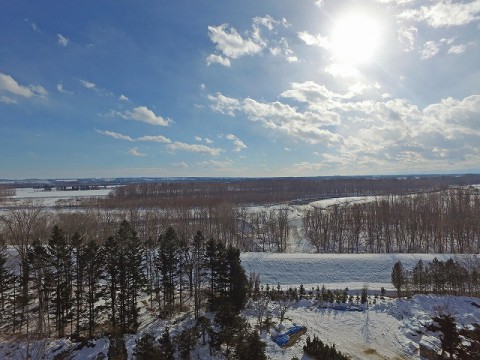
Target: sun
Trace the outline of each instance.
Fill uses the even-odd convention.
[[[380,29],[379,22],[373,17],[366,14],[358,13],[352,13],[344,16],[338,19],[335,23],[331,39],[331,46],[335,60],[343,63],[356,64],[367,63],[372,61],[380,42]]]

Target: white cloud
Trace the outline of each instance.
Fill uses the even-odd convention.
[[[404,49],[402,49],[406,52],[412,51],[414,49],[415,39],[418,31],[416,27],[412,26],[405,26],[400,28],[398,32],[398,38],[400,42],[400,43],[404,45]]]
[[[465,52],[466,50],[466,45],[462,44],[458,45],[454,45],[449,48],[448,53],[449,54],[461,54]]]
[[[124,102],[128,102],[129,100],[130,99],[126,96],[122,94],[121,94],[118,99],[119,101]]]
[[[154,142],[164,143],[168,144],[172,142],[171,140],[162,135],[158,135],[154,136],[147,135],[145,136],[139,137],[136,139],[137,141]]]
[[[247,147],[239,138],[232,134],[228,134],[224,137],[227,139],[233,142],[234,146],[235,146],[234,151],[239,152],[242,150],[247,148]]]
[[[195,136],[195,141],[200,142],[202,141],[202,138],[199,136]]]
[[[96,84],[92,82],[85,80],[81,80],[81,79],[79,80],[82,86],[88,89],[92,89],[96,88]]]
[[[212,142],[214,141],[208,138],[206,138],[204,139],[205,143],[210,144],[214,143]]]
[[[206,61],[208,66],[209,66],[216,63],[226,67],[230,67],[231,63],[230,64],[230,59],[226,57],[222,57],[221,55],[211,54],[207,57]]]
[[[171,164],[175,167],[182,168],[187,168],[189,167],[187,163],[182,161],[183,162],[175,163]]]
[[[59,45],[64,46],[64,47],[68,45],[69,41],[70,40],[61,34],[59,32],[57,35],[57,41]]]
[[[399,18],[416,21],[424,21],[430,26],[434,28],[457,26],[465,25],[477,20],[480,19],[480,0],[477,0],[465,3],[455,3],[450,0],[442,1],[430,6],[422,6],[417,9],[410,9],[406,10],[399,15]]]
[[[167,149],[170,151],[182,150],[183,151],[206,154],[214,156],[218,156],[222,150],[223,149],[209,147],[204,145],[198,144],[189,144],[181,142],[174,142],[167,145]]]
[[[129,142],[133,142],[135,141],[132,137],[115,132],[109,131],[108,130],[104,131],[100,130],[96,130],[97,133],[111,137],[115,139],[124,140],[131,141]]]
[[[0,91],[4,91],[12,94],[28,98],[36,96],[41,97],[47,97],[48,93],[45,88],[39,85],[31,85],[25,86],[21,85],[11,76],[7,74],[0,73]]]
[[[131,155],[137,157],[142,157],[146,156],[146,154],[139,152],[137,147],[134,147],[132,148],[127,152]]]
[[[16,104],[17,102],[16,100],[7,96],[2,95],[1,97],[0,95],[0,102],[7,104]]]
[[[210,107],[216,112],[217,112],[231,116],[235,116],[235,111],[240,109],[240,101],[236,99],[227,97],[222,94],[218,92],[214,95],[208,95],[208,98],[212,103]]]
[[[57,91],[59,91],[60,93],[69,94],[73,94],[73,92],[65,90],[62,82],[60,82],[56,85]]]
[[[171,120],[167,118],[167,120],[159,115],[157,115],[151,110],[144,106],[140,106],[135,108],[131,110],[127,110],[121,115],[126,119],[134,120],[144,122],[152,125],[163,126],[168,126],[171,124]]]
[[[231,167],[233,163],[229,160],[224,161],[210,160],[208,161],[197,162],[197,165],[208,168],[224,168]]]
[[[260,54],[269,44],[269,39],[268,41],[261,31],[266,30],[272,32],[279,26],[286,28],[290,25],[285,18],[277,20],[267,14],[265,17],[255,17],[252,21],[252,29],[242,34],[228,24],[224,24],[217,26],[208,26],[208,34],[211,41],[213,42],[218,53],[209,55],[206,59],[207,66],[215,63],[227,67],[231,67],[231,60],[246,56],[251,56]],[[290,63],[297,60],[285,39],[281,38],[278,40],[272,40],[274,44],[269,50],[274,55],[283,55]]]
[[[424,46],[421,52],[421,58],[422,60],[426,60],[431,58],[438,54],[439,50],[439,44],[434,41],[427,41],[424,45]]]
[[[329,39],[318,34],[319,35],[312,35],[305,31],[298,33],[298,37],[308,45],[312,45],[320,47],[328,50],[332,47],[331,46]]]
[[[208,26],[209,36],[211,40],[216,46],[217,50],[221,51],[226,56],[233,59],[243,56],[256,54],[262,51],[264,47],[263,44],[261,44],[248,37],[244,39],[237,31],[237,30],[231,27],[227,24],[223,24],[218,26]]]

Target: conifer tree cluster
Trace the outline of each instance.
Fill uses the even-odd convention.
[[[403,290],[405,293],[430,293],[444,295],[463,295],[478,296],[480,293],[480,276],[478,264],[474,261],[470,266],[466,266],[450,258],[445,261],[435,258],[430,262],[426,263],[422,260],[419,260],[412,270],[405,269],[400,261],[394,264],[391,275],[392,277],[392,283],[397,290],[399,297]]]
[[[324,344],[315,334],[312,340],[309,335],[306,340],[306,344],[303,348],[304,352],[310,357],[314,359],[321,360],[348,360],[349,358],[341,353],[342,352],[337,351],[334,344],[331,346]]]
[[[77,233],[68,235],[57,225],[52,227],[47,240],[35,239],[27,248],[23,264],[17,266],[18,252],[8,249],[0,237],[0,329],[15,334],[34,334],[40,337],[51,336],[79,336],[91,338],[103,332],[119,335],[135,332],[139,325],[140,301],[148,305],[148,310],[155,316],[171,318],[177,312],[192,309],[195,318],[200,318],[203,310],[219,311],[221,306],[229,306],[233,314],[237,314],[246,304],[249,284],[240,260],[240,251],[213,239],[206,241],[202,233],[198,231],[193,238],[179,237],[173,227],[169,227],[158,239],[145,242],[141,241],[132,225],[123,220],[112,234],[101,245],[92,240],[88,241]]]

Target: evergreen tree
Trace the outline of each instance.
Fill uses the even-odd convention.
[[[151,334],[145,332],[140,338],[136,340],[136,344],[133,353],[134,359],[139,360],[145,360],[162,359],[162,352],[160,348],[160,345]]]
[[[73,269],[72,256],[72,248],[62,230],[56,224],[52,229],[47,248],[48,257],[50,261],[53,280],[53,295],[52,302],[55,307],[54,313],[55,325],[59,337],[63,337],[65,333],[65,327],[69,318],[72,316],[71,311],[73,303],[72,278]]]
[[[85,305],[84,296],[84,291],[85,279],[86,275],[85,270],[87,259],[85,255],[85,246],[83,242],[83,238],[76,231],[71,240],[73,256],[73,277],[75,288],[74,295],[75,293],[75,309],[76,321],[75,319],[76,329],[75,331],[78,335],[80,332],[80,321],[84,314],[84,303]]]
[[[317,360],[348,360],[349,358],[336,350],[335,345],[329,346],[324,344],[315,334],[313,340],[308,336],[306,340],[306,344],[303,348],[304,352],[310,357]]]
[[[405,284],[405,273],[401,261],[399,260],[394,264],[391,275],[392,284],[393,284],[397,291],[397,295],[399,298],[401,294],[401,290]]]
[[[427,326],[426,325],[427,330],[434,332],[441,332],[440,339],[441,340],[442,354],[447,351],[452,359],[458,352],[461,341],[456,325],[455,318],[450,314],[440,314],[440,315],[432,317],[433,322]]]
[[[168,327],[166,327],[159,341],[162,354],[161,360],[175,360],[175,350],[170,336]]]
[[[120,250],[118,241],[115,237],[111,236],[105,242],[102,250],[105,255],[104,261],[105,265],[105,284],[106,290],[104,293],[106,302],[110,309],[110,319],[113,330],[117,327],[118,321],[117,309],[118,305],[117,300],[117,293],[119,285],[118,273],[120,265],[119,262]]]
[[[199,334],[197,326],[192,328],[188,328],[183,330],[180,334],[175,337],[175,343],[178,351],[182,360],[189,360],[191,351],[195,348]]]
[[[6,307],[7,293],[12,289],[13,285],[14,273],[9,269],[8,264],[7,248],[3,239],[0,235],[0,321],[4,321],[5,317]]]
[[[29,247],[26,264],[28,264],[29,271],[38,303],[37,322],[37,332],[40,336],[44,334],[46,325],[45,318],[49,316],[49,307],[50,295],[53,281],[50,266],[50,264],[46,248],[40,244],[38,240],[34,240]]]
[[[476,323],[470,328],[464,328],[460,330],[460,334],[468,341],[468,344],[463,346],[460,353],[460,357],[462,360],[473,359],[480,359],[480,324]]]
[[[233,305],[233,309],[238,313],[245,305],[247,300],[248,286],[248,280],[244,270],[241,264],[240,255],[240,250],[229,247],[227,251],[227,261],[229,272],[229,276],[228,283],[229,287],[228,292],[228,301]]]
[[[104,252],[102,250],[92,239],[86,244],[84,253],[85,257],[86,289],[87,319],[88,336],[92,339],[95,329],[97,312],[96,303],[102,295],[100,288],[99,280],[103,271]]]
[[[173,315],[175,307],[175,290],[178,283],[177,275],[178,271],[179,253],[180,248],[177,236],[173,227],[169,227],[163,236],[159,240],[159,248],[157,260],[157,267],[160,272],[161,283],[163,294],[163,314],[169,317]]]
[[[266,360],[267,358],[265,351],[266,347],[266,343],[262,341],[257,331],[254,331],[247,334],[243,340],[238,342],[236,346],[236,359],[241,360]]]
[[[202,233],[199,230],[194,237],[192,247],[192,258],[193,286],[194,308],[194,315],[195,319],[199,318],[200,311],[202,304],[202,296],[203,298],[202,289],[205,275],[206,267],[204,260],[205,246],[205,239]]]

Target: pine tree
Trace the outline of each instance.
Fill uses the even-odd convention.
[[[228,294],[228,301],[233,305],[233,309],[238,312],[245,306],[247,300],[248,286],[248,280],[244,270],[241,264],[240,255],[240,250],[229,247],[227,251],[227,261],[229,272],[228,287],[229,285]]]
[[[62,230],[56,224],[52,229],[47,248],[48,258],[51,265],[53,279],[54,295],[51,301],[55,307],[54,315],[55,317],[55,326],[59,337],[63,337],[65,333],[65,327],[69,317],[71,317],[71,311],[73,303],[72,298],[72,274],[73,270],[72,257],[72,248]]]
[[[161,278],[161,284],[163,292],[163,314],[169,317],[173,315],[175,307],[175,289],[178,283],[177,275],[178,271],[179,253],[180,248],[177,236],[173,227],[169,227],[162,238],[159,239],[159,250],[157,258],[157,268],[159,269]]]
[[[100,288],[99,280],[103,271],[104,252],[102,250],[92,239],[85,245],[85,261],[86,283],[87,322],[88,334],[89,338],[92,338],[94,334],[96,323],[96,319],[97,311],[96,304],[102,294]]]
[[[49,312],[49,308],[50,294],[52,290],[53,279],[51,271],[49,257],[46,248],[40,244],[38,240],[34,240],[32,244],[29,247],[27,258],[27,262],[29,269],[29,273],[36,293],[36,297],[38,301],[37,326],[37,332],[39,335],[43,335],[45,330],[45,316],[48,320]]]
[[[456,325],[455,318],[450,314],[440,314],[440,315],[432,317],[433,322],[426,326],[426,329],[433,332],[441,332],[440,339],[441,340],[442,354],[446,351],[450,354],[450,358],[453,358],[458,352],[459,345],[461,344],[461,340]]]
[[[175,360],[175,349],[170,336],[168,327],[166,327],[159,341],[162,354],[161,360]]]
[[[236,346],[236,359],[241,360],[266,360],[267,358],[265,351],[266,347],[266,343],[262,341],[257,331],[254,331],[249,333],[244,337],[243,341],[239,341]]]
[[[206,267],[204,262],[205,244],[205,239],[202,233],[198,231],[195,236],[193,240],[192,249],[192,260],[193,282],[194,311],[195,320],[199,318],[200,310],[202,303],[202,299],[203,295],[202,292],[203,280],[205,276]]]
[[[162,359],[162,352],[160,348],[160,345],[151,334],[145,332],[140,338],[136,340],[136,344],[133,353],[134,359],[139,360],[145,360]]]
[[[73,256],[73,261],[74,265],[73,270],[73,279],[75,286],[75,313],[76,317],[75,322],[75,331],[77,335],[80,333],[80,321],[84,314],[84,291],[85,279],[86,275],[85,270],[87,259],[85,255],[85,246],[82,238],[76,231],[71,240]]]
[[[394,264],[391,275],[392,284],[393,284],[397,291],[397,295],[399,298],[401,294],[401,290],[405,283],[405,273],[401,261],[399,260]]]
[[[6,308],[5,308],[7,297],[7,292],[12,289],[13,285],[13,281],[14,273],[9,269],[8,264],[7,248],[3,239],[0,235],[0,321],[3,321],[5,318],[5,314]]]

